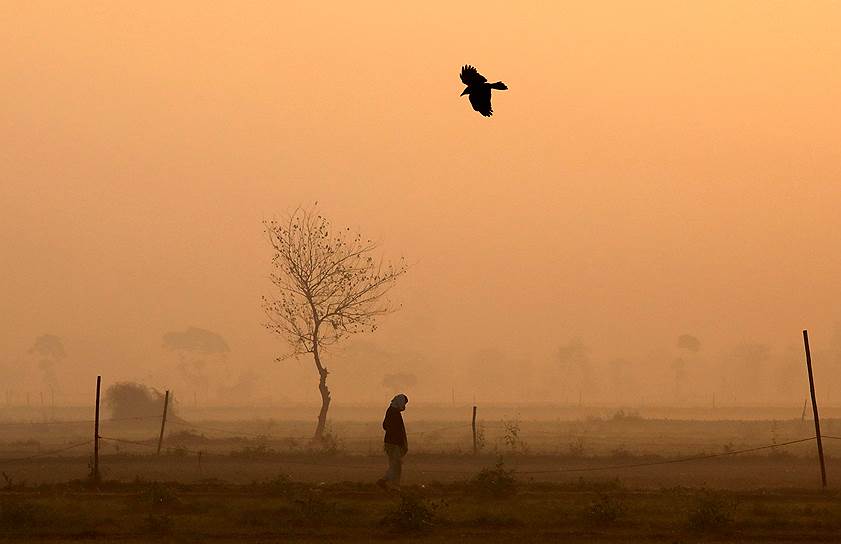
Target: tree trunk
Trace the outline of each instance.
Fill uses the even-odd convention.
[[[330,392],[326,383],[328,372],[326,368],[321,363],[317,347],[312,351],[319,376],[319,390],[322,400],[322,405],[318,416],[317,425],[313,439],[316,441],[323,441],[327,415],[331,399]]]

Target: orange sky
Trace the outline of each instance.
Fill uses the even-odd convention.
[[[387,395],[380,383],[384,372],[416,373],[420,398],[448,400],[451,383],[465,399],[473,393],[500,399],[569,398],[573,387],[540,378],[556,366],[554,351],[576,337],[589,346],[596,367],[622,357],[634,368],[644,398],[663,399],[677,335],[691,332],[704,342],[688,388],[700,398],[719,387],[724,398],[738,387],[719,378],[740,343],[768,343],[772,349],[759,399],[779,399],[773,384],[794,353],[803,327],[811,328],[814,346],[838,346],[841,205],[841,32],[841,4],[832,2],[428,2],[410,7],[397,2],[0,2],[0,321],[0,366],[19,369],[32,363],[26,352],[36,335],[51,331],[66,340],[68,395],[99,371],[110,379],[146,379],[161,387],[172,382],[169,356],[161,350],[161,334],[193,325],[220,332],[230,343],[229,372],[265,375],[263,396],[317,401],[310,363],[273,363],[284,346],[261,327],[260,296],[268,292],[269,252],[260,221],[316,200],[336,224],[348,224],[382,241],[384,253],[417,263],[395,294],[404,309],[384,321],[381,329],[332,358],[335,398],[368,400]],[[511,89],[494,97],[495,117],[486,120],[470,109],[457,76],[466,62]],[[522,384],[506,390],[509,374],[492,374],[495,385],[477,383],[476,371],[485,365],[522,366]],[[623,394],[602,386],[598,399]],[[803,399],[798,388],[785,398]]]

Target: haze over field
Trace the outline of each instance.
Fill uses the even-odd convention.
[[[427,2],[407,8],[401,3],[7,2],[0,4],[0,363],[4,381],[36,395],[55,381],[64,400],[89,398],[96,373],[109,383],[132,379],[208,402],[319,401],[311,360],[275,362],[286,346],[262,326],[261,296],[270,293],[270,250],[261,221],[316,202],[330,219],[380,241],[387,258],[405,257],[412,267],[391,294],[402,310],[383,319],[378,331],[358,337],[327,356],[335,402],[387,400],[401,375],[414,402],[450,402],[453,386],[457,402],[578,401],[581,390],[586,402],[707,402],[801,404],[806,390],[800,330],[810,329],[820,400],[839,403],[841,391],[826,379],[841,372],[841,312],[839,302],[841,203],[841,44],[839,3],[701,2],[695,4],[666,2],[488,3],[481,13],[470,3]],[[494,117],[486,120],[470,109],[457,76],[465,63],[511,88],[494,96]],[[227,348],[208,351],[168,347],[166,333],[189,335],[191,326],[216,334]],[[62,339],[63,355],[35,348],[48,333]]]

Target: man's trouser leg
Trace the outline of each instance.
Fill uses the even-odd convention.
[[[385,475],[384,479],[395,485],[399,485],[402,473],[402,452],[400,446],[392,444],[385,444],[384,448],[385,452],[388,457],[389,465]]]

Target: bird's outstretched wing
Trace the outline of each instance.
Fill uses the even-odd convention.
[[[469,100],[474,110],[480,113],[484,116],[491,117],[493,112],[491,104],[491,91],[489,87],[486,88],[481,88],[469,94]]]
[[[474,66],[470,65],[465,65],[462,69],[460,76],[461,80],[465,85],[470,86],[484,83],[488,80],[478,72]]]

